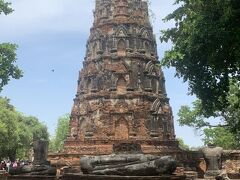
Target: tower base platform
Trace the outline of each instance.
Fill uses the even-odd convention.
[[[65,174],[64,176],[63,174],[62,180],[73,180],[77,179],[86,180],[185,180],[186,178],[186,176],[176,176],[172,175],[166,176],[111,176],[113,175],[108,176],[92,175],[74,174]]]

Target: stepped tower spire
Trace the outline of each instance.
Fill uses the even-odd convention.
[[[139,143],[144,153],[154,153],[162,151],[164,148],[171,149],[177,149],[178,145],[175,136],[172,112],[166,92],[165,87],[165,79],[158,60],[156,39],[155,38],[152,27],[149,21],[148,6],[147,2],[143,0],[96,0],[96,5],[94,13],[94,21],[86,47],[86,55],[83,64],[83,69],[79,72],[79,77],[76,97],[72,108],[69,132],[68,138],[65,143],[65,150],[70,153],[89,154],[111,154],[113,145],[123,142]]]

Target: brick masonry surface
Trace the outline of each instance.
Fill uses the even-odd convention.
[[[83,64],[83,69],[80,70],[76,95],[72,109],[69,133],[65,146],[65,152],[69,153],[90,154],[95,155],[112,153],[112,148],[113,144],[121,142],[140,143],[144,153],[154,153],[177,149],[178,143],[175,138],[174,126],[172,112],[166,92],[164,75],[159,64],[157,52],[157,46],[152,27],[149,21],[148,6],[147,2],[143,0],[96,0],[96,7],[94,13],[94,22],[90,32],[90,36],[86,45],[86,54]]]

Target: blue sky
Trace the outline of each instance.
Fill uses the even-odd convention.
[[[19,80],[11,80],[9,85],[5,86],[0,95],[5,96],[11,99],[12,104],[16,106],[17,110],[22,112],[27,115],[32,115],[37,117],[48,126],[52,135],[56,127],[58,117],[71,111],[71,109],[76,91],[78,75],[78,71],[82,68],[82,63],[85,53],[85,46],[93,20],[92,10],[94,9],[94,0],[9,0],[15,10],[13,14],[6,16],[0,15],[0,42],[10,42],[17,43],[19,47],[17,52],[18,56],[17,64],[24,72],[24,77]],[[163,69],[165,74],[167,91],[174,114],[175,118],[175,127],[177,137],[183,138],[186,144],[193,146],[198,146],[202,145],[200,138],[195,133],[193,129],[185,127],[179,127],[176,122],[177,118],[177,113],[181,105],[190,105],[195,98],[187,95],[187,84],[183,84],[181,79],[174,78],[174,69]],[[152,0],[151,5],[151,9],[153,13],[153,25],[155,33],[159,40],[160,33],[160,29],[169,28],[172,24],[170,23],[163,23],[162,19],[176,7],[173,6],[174,0]],[[161,44],[158,39],[158,51],[160,59],[162,58],[165,50],[171,48],[171,44]]]

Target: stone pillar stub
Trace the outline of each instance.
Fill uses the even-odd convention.
[[[44,140],[36,140],[38,141],[34,141],[33,144],[34,157],[33,164],[36,165],[42,165],[47,164],[48,160],[47,162],[48,150],[48,146],[49,142]]]
[[[223,148],[214,146],[215,145],[208,145],[208,147],[203,148],[202,151],[204,155],[204,158],[207,164],[207,170],[205,174],[205,178],[214,177],[218,176],[221,172],[222,166],[222,162],[221,157],[222,159]]]

